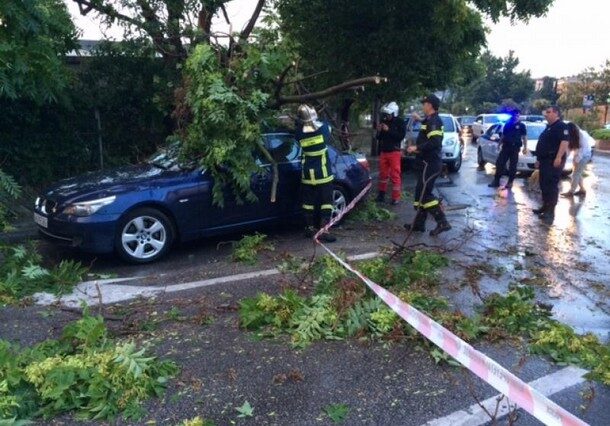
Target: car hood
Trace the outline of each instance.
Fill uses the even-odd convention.
[[[136,189],[144,184],[150,186],[155,180],[167,177],[175,176],[178,172],[165,170],[149,164],[122,167],[103,171],[93,172],[67,179],[62,180],[44,190],[44,196],[59,203],[78,201],[84,201],[88,199],[99,198],[118,194]]]

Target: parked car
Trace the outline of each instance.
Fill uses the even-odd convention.
[[[224,209],[212,204],[212,189],[214,182],[210,173],[195,164],[181,164],[178,159],[178,150],[175,146],[160,151],[144,164],[91,173],[61,181],[47,189],[36,199],[34,218],[42,234],[52,240],[92,253],[116,253],[129,262],[144,263],[155,261],[167,253],[175,242],[182,242],[244,229],[255,228],[267,223],[300,217],[301,211],[300,189],[301,169],[301,149],[295,138],[290,133],[270,133],[264,135],[264,142],[274,159],[278,162],[279,174],[277,201],[271,204],[272,167],[262,155],[256,160],[260,168],[251,178],[251,188],[259,199],[255,203],[240,205],[229,190],[224,191]],[[329,147],[329,156],[335,177],[333,195],[334,216],[346,206],[348,202],[371,181],[366,158],[340,152],[333,147]]]
[[[477,152],[477,161],[480,168],[484,167],[486,163],[491,163],[495,165],[501,148],[500,141],[504,124],[498,123],[489,128],[487,132],[479,138],[479,144]],[[545,123],[525,123],[527,131],[527,145],[528,153],[525,155],[520,151],[517,167],[517,172],[530,173],[535,169],[536,159],[534,155],[539,137],[546,127]],[[564,174],[570,174],[572,170],[573,154],[570,152],[564,168]]]
[[[545,123],[546,123],[546,118],[542,115],[533,115],[529,114],[531,115],[521,115],[519,119],[523,122]]]
[[[473,136],[473,141],[476,142],[478,138],[487,132],[489,128],[495,124],[507,121],[508,117],[506,117],[502,114],[482,114],[477,116],[472,126]]]
[[[443,123],[443,129],[444,133],[442,149],[442,160],[447,165],[449,172],[458,172],[461,167],[464,148],[464,144],[460,136],[460,125],[452,114],[438,114]],[[401,146],[404,153],[407,146],[414,145],[421,126],[421,122],[415,122],[408,116],[405,120],[407,131],[406,136]],[[412,160],[414,156],[408,155],[404,157],[406,161]]]
[[[461,138],[464,143],[469,143],[473,142],[473,125],[475,121],[476,117],[472,116],[461,116],[456,118],[461,127]]]

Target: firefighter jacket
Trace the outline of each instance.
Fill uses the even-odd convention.
[[[330,126],[326,123],[322,123],[321,127],[312,132],[304,132],[302,127],[298,129],[295,136],[301,147],[302,151],[302,183],[308,185],[319,185],[332,182],[334,178],[331,172],[328,149],[330,142]]]
[[[381,152],[389,152],[400,151],[402,141],[405,137],[406,133],[406,126],[404,120],[398,116],[391,119],[393,120],[381,122],[389,126],[389,131],[379,131],[377,137],[379,144],[379,148]]]
[[[443,137],[443,125],[442,121],[437,113],[434,113],[423,120],[416,142],[417,150],[416,155],[417,159],[428,162],[427,163],[439,166],[442,164],[442,158],[441,154]]]

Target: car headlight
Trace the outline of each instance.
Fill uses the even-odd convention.
[[[95,200],[75,203],[71,204],[64,209],[63,213],[68,215],[81,216],[88,216],[93,214],[103,207],[110,204],[116,200],[116,196],[107,197]]]
[[[455,138],[450,138],[443,141],[443,146],[454,146],[457,142]]]

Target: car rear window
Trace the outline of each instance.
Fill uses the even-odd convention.
[[[455,132],[455,126],[454,122],[452,118],[448,116],[441,116],[441,119],[443,123],[443,130],[446,132]]]
[[[494,124],[499,122],[500,121],[498,117],[499,116],[493,115],[489,116],[485,116],[484,119],[484,123],[489,124]]]

